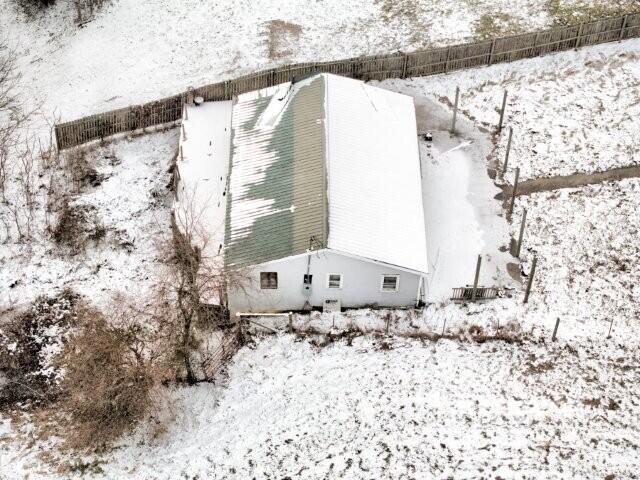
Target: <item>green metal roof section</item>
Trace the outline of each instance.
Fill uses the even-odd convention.
[[[274,94],[260,98],[241,99],[233,106],[232,141],[225,235],[225,262],[232,266],[249,266],[303,253],[308,251],[312,237],[316,248],[319,244],[326,246],[328,233],[327,198],[325,106],[326,78],[321,75],[294,84],[287,92],[276,88]]]

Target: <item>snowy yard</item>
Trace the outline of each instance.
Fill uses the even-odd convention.
[[[29,244],[10,243],[0,246],[0,306],[5,308],[31,301],[38,295],[55,293],[66,286],[86,295],[99,305],[107,305],[114,294],[126,292],[141,294],[153,283],[156,270],[156,245],[161,236],[169,234],[169,201],[166,190],[170,179],[168,170],[175,155],[179,131],[175,130],[112,142],[103,147],[91,150],[87,153],[89,165],[95,168],[98,186],[88,187],[73,199],[72,204],[89,212],[91,219],[105,233],[101,239],[88,245],[87,250],[76,255],[66,255],[52,240],[44,228],[44,214],[40,210],[36,219],[38,238]],[[45,204],[47,200],[44,186],[39,186],[38,204]]]
[[[351,347],[343,340],[318,350],[307,341],[287,335],[263,339],[254,347],[246,347],[232,360],[224,386],[204,385],[175,392],[173,410],[176,416],[168,431],[153,440],[142,430],[100,463],[101,478],[315,478],[545,478],[550,479],[595,478],[638,479],[639,406],[628,389],[637,388],[639,353],[635,342],[586,343],[576,348],[569,345],[548,346],[531,342],[520,345],[490,342],[483,344],[442,341],[435,343],[398,339],[389,343],[369,337],[354,339]]]
[[[555,311],[558,316],[574,318],[581,324],[590,323],[608,325],[612,320],[615,324],[628,323],[638,331],[640,315],[640,246],[638,242],[640,235],[640,180],[632,179],[575,189],[568,189],[519,197],[513,224],[519,225],[521,208],[528,208],[528,229],[523,250],[527,270],[534,254],[538,254],[540,273],[533,300],[538,311]]]
[[[548,2],[533,0],[480,0],[443,3],[435,0],[383,0],[321,1],[295,0],[284,3],[276,0],[225,0],[213,2],[197,0],[113,1],[92,21],[79,28],[73,24],[74,13],[71,2],[60,1],[45,14],[29,21],[13,0],[0,0],[0,30],[17,50],[28,96],[35,102],[44,101],[44,113],[51,114],[56,110],[64,120],[173,95],[191,86],[199,86],[284,63],[345,58],[361,55],[406,51],[543,28],[558,22],[577,22],[588,14],[612,15],[634,6],[634,0],[622,0],[605,7],[599,0],[567,0]]]
[[[388,330],[395,338],[368,336],[338,340],[320,349],[308,340],[285,334],[259,338],[236,355],[217,383],[173,390],[161,425],[145,425],[105,456],[97,458],[89,472],[100,478],[419,478],[605,478],[611,480],[640,478],[639,332],[640,179],[518,197],[512,225],[508,225],[495,195],[499,190],[488,176],[485,158],[504,159],[507,130],[493,136],[504,89],[510,91],[505,123],[515,131],[507,182],[520,166],[522,179],[602,170],[640,163],[640,39],[434,77],[384,81],[380,86],[415,96],[419,131],[434,131],[433,144],[420,143],[430,275],[429,306],[423,311],[354,311],[339,315],[295,316],[295,327],[301,330]],[[18,50],[25,97],[66,120],[175,93],[184,89],[283,63],[336,58],[457,43],[485,36],[546,27],[569,15],[559,4],[579,12],[603,4],[594,0],[556,2],[484,0],[445,4],[431,0],[289,1],[233,1],[117,0],[82,28],[75,27],[63,1],[42,17],[26,22],[12,0],[0,0],[0,29]],[[92,213],[105,235],[79,256],[63,256],[43,232],[44,218],[38,218],[40,235],[30,244],[0,244],[0,309],[70,286],[104,308],[117,291],[142,297],[157,272],[156,240],[169,231],[168,169],[176,152],[178,129],[110,142],[88,153],[99,182],[72,198],[72,203]],[[14,441],[7,417],[0,420],[0,479],[59,478],[52,443]],[[526,275],[536,254],[539,262],[530,303],[523,306],[521,288],[505,271],[513,259],[504,249],[517,232],[523,207],[529,209],[521,266]],[[517,287],[509,296],[485,304],[457,305],[445,302],[453,287],[471,283],[478,253],[484,254],[480,284]],[[406,338],[474,328],[491,335],[517,323],[523,343],[441,340],[437,342]],[[462,89],[457,137],[447,134],[456,84]],[[557,343],[547,342],[557,317],[561,319]],[[44,189],[38,188],[40,206],[45,202]],[[612,339],[606,337],[613,320]]]
[[[453,106],[456,85],[461,88],[460,108],[464,115],[491,133],[496,130],[504,91],[509,91],[504,126],[513,128],[513,142],[506,179],[512,183],[515,169],[519,166],[521,180],[556,175],[567,175],[577,172],[591,172],[640,163],[640,76],[640,40],[635,39],[616,44],[610,44],[528,60],[453,73],[439,76],[387,81],[381,84],[401,92],[421,95]],[[504,128],[498,139],[493,158],[502,164],[505,156],[509,128]]]

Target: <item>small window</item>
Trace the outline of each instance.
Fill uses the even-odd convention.
[[[399,275],[383,275],[381,281],[381,291],[386,292],[397,292],[399,285]]]
[[[311,274],[304,274],[303,279],[303,284],[306,285],[311,285],[312,283],[312,279],[313,275]]]
[[[260,281],[261,289],[278,289],[278,276],[277,272],[260,272]]]
[[[342,274],[328,274],[327,279],[327,288],[334,289],[341,289],[343,280],[342,278]]]

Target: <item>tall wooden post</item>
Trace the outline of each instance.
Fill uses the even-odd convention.
[[[511,219],[513,212],[515,203],[515,199],[517,195],[517,191],[519,180],[519,174],[520,170],[518,166],[516,169],[515,176],[511,199],[508,212],[508,218]]]
[[[506,151],[504,164],[503,167],[502,172],[503,176],[506,173],[510,154],[510,152],[512,144],[513,128],[509,126],[509,133]]]
[[[187,137],[186,136],[186,132],[184,124],[181,125],[182,135],[182,140],[185,141],[186,141]]]
[[[499,131],[501,131],[503,126],[504,116],[505,113],[507,100],[508,92],[509,91],[505,90],[503,98],[502,107],[500,113],[499,127]]]
[[[188,109],[186,104],[187,103],[183,104],[183,118],[184,120],[188,120]]]
[[[624,39],[624,33],[628,23],[628,15],[627,13],[624,17],[620,33],[619,40],[620,41]]]
[[[527,210],[525,209],[524,209],[520,228],[519,237],[517,245],[516,253],[516,257],[519,258],[520,256],[524,233],[526,221],[527,214]]]
[[[456,91],[455,98],[453,114],[452,124],[451,131],[452,134],[455,134],[455,128],[456,124],[458,107],[459,103],[460,88],[456,86]]]
[[[475,303],[476,297],[478,284],[481,265],[482,259],[481,255],[478,255],[476,268],[474,281],[472,293],[472,297],[471,301]]]
[[[552,337],[552,341],[555,342],[557,337],[557,333],[560,321],[560,318],[557,318],[553,332]]]
[[[400,78],[406,78],[407,70],[408,59],[408,55],[406,53],[404,56],[403,62],[403,66],[402,77]]]
[[[526,289],[525,293],[524,302],[522,303],[528,303],[528,301],[530,294],[536,269],[537,263],[537,255],[533,260],[532,266],[530,271]]]

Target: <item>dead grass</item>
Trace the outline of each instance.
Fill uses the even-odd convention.
[[[499,12],[484,14],[477,20],[473,22],[474,36],[475,40],[485,40],[503,36],[513,35],[523,33],[526,29],[514,16],[507,13]]]
[[[575,0],[571,2],[564,0],[547,0],[545,7],[550,17],[552,17],[554,25],[561,26],[571,25],[591,21],[600,18],[619,16],[628,13],[640,12],[640,3],[636,0],[611,0],[605,1]]]
[[[291,56],[296,42],[298,42],[302,27],[299,25],[281,20],[272,20],[264,23],[265,32],[264,34],[269,60],[280,60]]]

